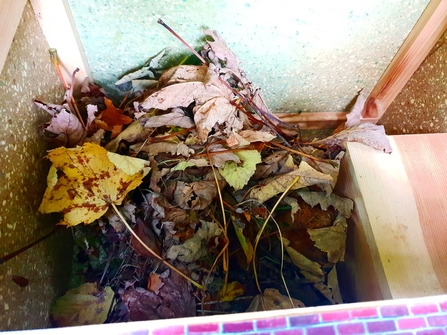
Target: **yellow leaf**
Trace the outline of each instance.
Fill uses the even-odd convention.
[[[60,224],[69,226],[73,226],[82,223],[88,224],[101,217],[107,210],[111,203],[120,205],[129,191],[133,190],[141,183],[143,178],[149,171],[149,162],[139,159],[111,153],[100,146],[92,143],[87,143],[82,147],[69,149],[61,147],[51,151],[47,156],[53,164],[47,178],[47,188],[38,211],[42,213],[61,212],[65,214]]]
[[[84,325],[100,324],[105,322],[111,305],[113,300],[114,294],[113,290],[109,286],[102,289],[98,288],[95,283],[85,283],[78,287],[79,288],[69,290],[66,294],[58,299],[51,309],[51,314],[53,322],[59,327],[79,326]]]
[[[235,152],[242,162],[242,164],[238,164],[233,161],[227,161],[223,168],[219,168],[219,172],[225,179],[236,191],[241,189],[245,186],[256,171],[256,164],[261,163],[261,157],[260,153],[256,150],[245,150],[243,151]]]
[[[236,297],[244,294],[245,290],[244,287],[238,282],[237,281],[226,284],[219,293],[219,298],[221,302],[234,300]]]

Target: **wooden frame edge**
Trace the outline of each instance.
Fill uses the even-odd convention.
[[[425,59],[443,33],[447,28],[447,0],[431,0],[410,33],[373,89],[366,102],[362,114],[364,118],[363,122],[376,122],[380,119],[391,104],[404,87],[408,81]]]
[[[42,30],[46,38],[50,48],[55,48],[61,61],[62,73],[67,83],[71,83],[73,71],[78,67],[80,71],[76,74],[75,81],[76,88],[79,87],[87,76],[91,81],[92,78],[85,53],[72,16],[70,8],[66,0],[30,0],[32,6]]]
[[[27,1],[25,0],[0,0],[0,39],[2,46],[0,49],[0,74],[1,74],[17,29],[21,19],[25,5]]]

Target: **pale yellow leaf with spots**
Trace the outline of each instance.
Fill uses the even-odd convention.
[[[92,143],[87,143],[80,147],[68,149],[63,146],[49,152],[48,157],[53,164],[47,178],[47,187],[39,211],[43,213],[61,212],[65,215],[59,224],[72,226],[82,223],[89,224],[104,215],[110,204],[120,205],[129,192],[139,186],[143,178],[149,171],[149,162],[140,159],[124,156],[109,152],[100,146]]]

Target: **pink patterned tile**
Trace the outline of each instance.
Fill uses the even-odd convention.
[[[424,318],[420,317],[418,318],[413,318],[399,319],[397,320],[398,328],[404,330],[411,329],[415,329],[419,328],[426,327],[426,321]]]
[[[327,322],[338,321],[342,321],[349,320],[350,316],[349,317],[349,312],[345,311],[341,312],[334,312],[322,313],[321,316],[322,321]]]
[[[427,317],[428,324],[431,326],[443,326],[447,325],[447,315],[439,315],[435,316],[431,316]]]
[[[365,308],[363,309],[357,309],[350,311],[351,316],[354,318],[368,318],[377,317],[378,315],[377,308]]]
[[[352,323],[340,324],[337,326],[338,332],[339,335],[351,335],[364,334],[365,332],[365,328],[363,323],[359,322],[355,323]]]
[[[289,317],[289,322],[290,326],[294,327],[295,326],[302,326],[316,324],[320,323],[319,319],[319,315],[317,314],[312,314],[314,315],[294,316]]]
[[[242,322],[238,323],[227,323],[223,324],[223,332],[226,333],[232,333],[245,332],[252,331],[253,329],[253,322]]]
[[[429,330],[422,330],[417,332],[416,335],[444,335],[447,333],[443,331],[445,330],[439,329],[433,329]]]
[[[275,328],[285,328],[287,325],[287,321],[285,317],[280,318],[266,319],[256,321],[256,326],[258,330],[268,329]]]
[[[372,321],[367,323],[367,328],[370,333],[381,333],[394,331],[396,330],[396,326],[394,320],[386,320],[382,321]]]
[[[194,325],[189,325],[188,328],[188,334],[196,333],[200,334],[205,333],[220,333],[219,324],[196,324]]]
[[[278,330],[273,333],[275,335],[302,335],[304,334],[302,329],[288,329],[286,330]]]
[[[434,313],[438,312],[438,306],[435,304],[418,304],[420,305],[415,305],[410,308],[411,313],[416,314],[427,314]]]
[[[333,326],[321,326],[319,327],[311,327],[307,328],[307,335],[337,335]]]
[[[162,335],[166,334],[177,335],[183,335],[185,332],[185,327],[182,325],[178,326],[173,326],[164,328],[156,329],[152,330],[151,335]]]
[[[394,306],[385,306],[380,308],[381,315],[384,317],[390,317],[405,316],[409,314],[407,306],[403,305],[398,305]]]

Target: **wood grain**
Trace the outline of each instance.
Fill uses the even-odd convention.
[[[26,0],[0,0],[0,40],[2,45],[0,49],[0,73],[1,73],[8,54],[9,50],[14,38],[16,31],[21,19]]]
[[[373,266],[361,267],[358,257],[353,256],[355,273],[351,273],[352,278],[358,276],[355,291],[361,301],[363,292],[372,289],[367,282],[363,282],[359,279],[370,276],[377,278],[381,293],[384,298],[406,298],[440,294],[446,293],[447,278],[445,268],[447,225],[445,224],[447,211],[447,173],[442,173],[441,165],[447,161],[447,156],[435,155],[440,146],[432,146],[442,139],[428,141],[428,135],[412,135],[416,137],[399,136],[389,137],[394,152],[388,155],[358,143],[349,143],[347,159],[348,172],[340,182],[344,184],[345,195],[350,196],[356,203],[354,219],[350,224],[362,231],[354,235],[356,248],[352,252],[360,250],[365,246],[371,250]],[[427,195],[430,190],[438,192],[439,201],[433,203],[433,196]],[[447,134],[443,134],[443,140],[447,141]],[[427,180],[426,175],[436,176]],[[360,222],[355,222],[356,216]],[[417,141],[420,146],[414,145]]]
[[[366,102],[362,114],[365,122],[377,122],[385,112],[413,74],[424,60],[447,27],[447,0],[431,0],[427,7],[383,74],[369,96]]]
[[[86,77],[91,78],[89,66],[73,20],[69,6],[66,0],[30,0],[32,6],[46,38],[50,48],[55,48],[61,61],[63,75],[67,83],[71,83],[72,72],[77,68],[81,69],[76,76],[75,88],[81,84]]]

